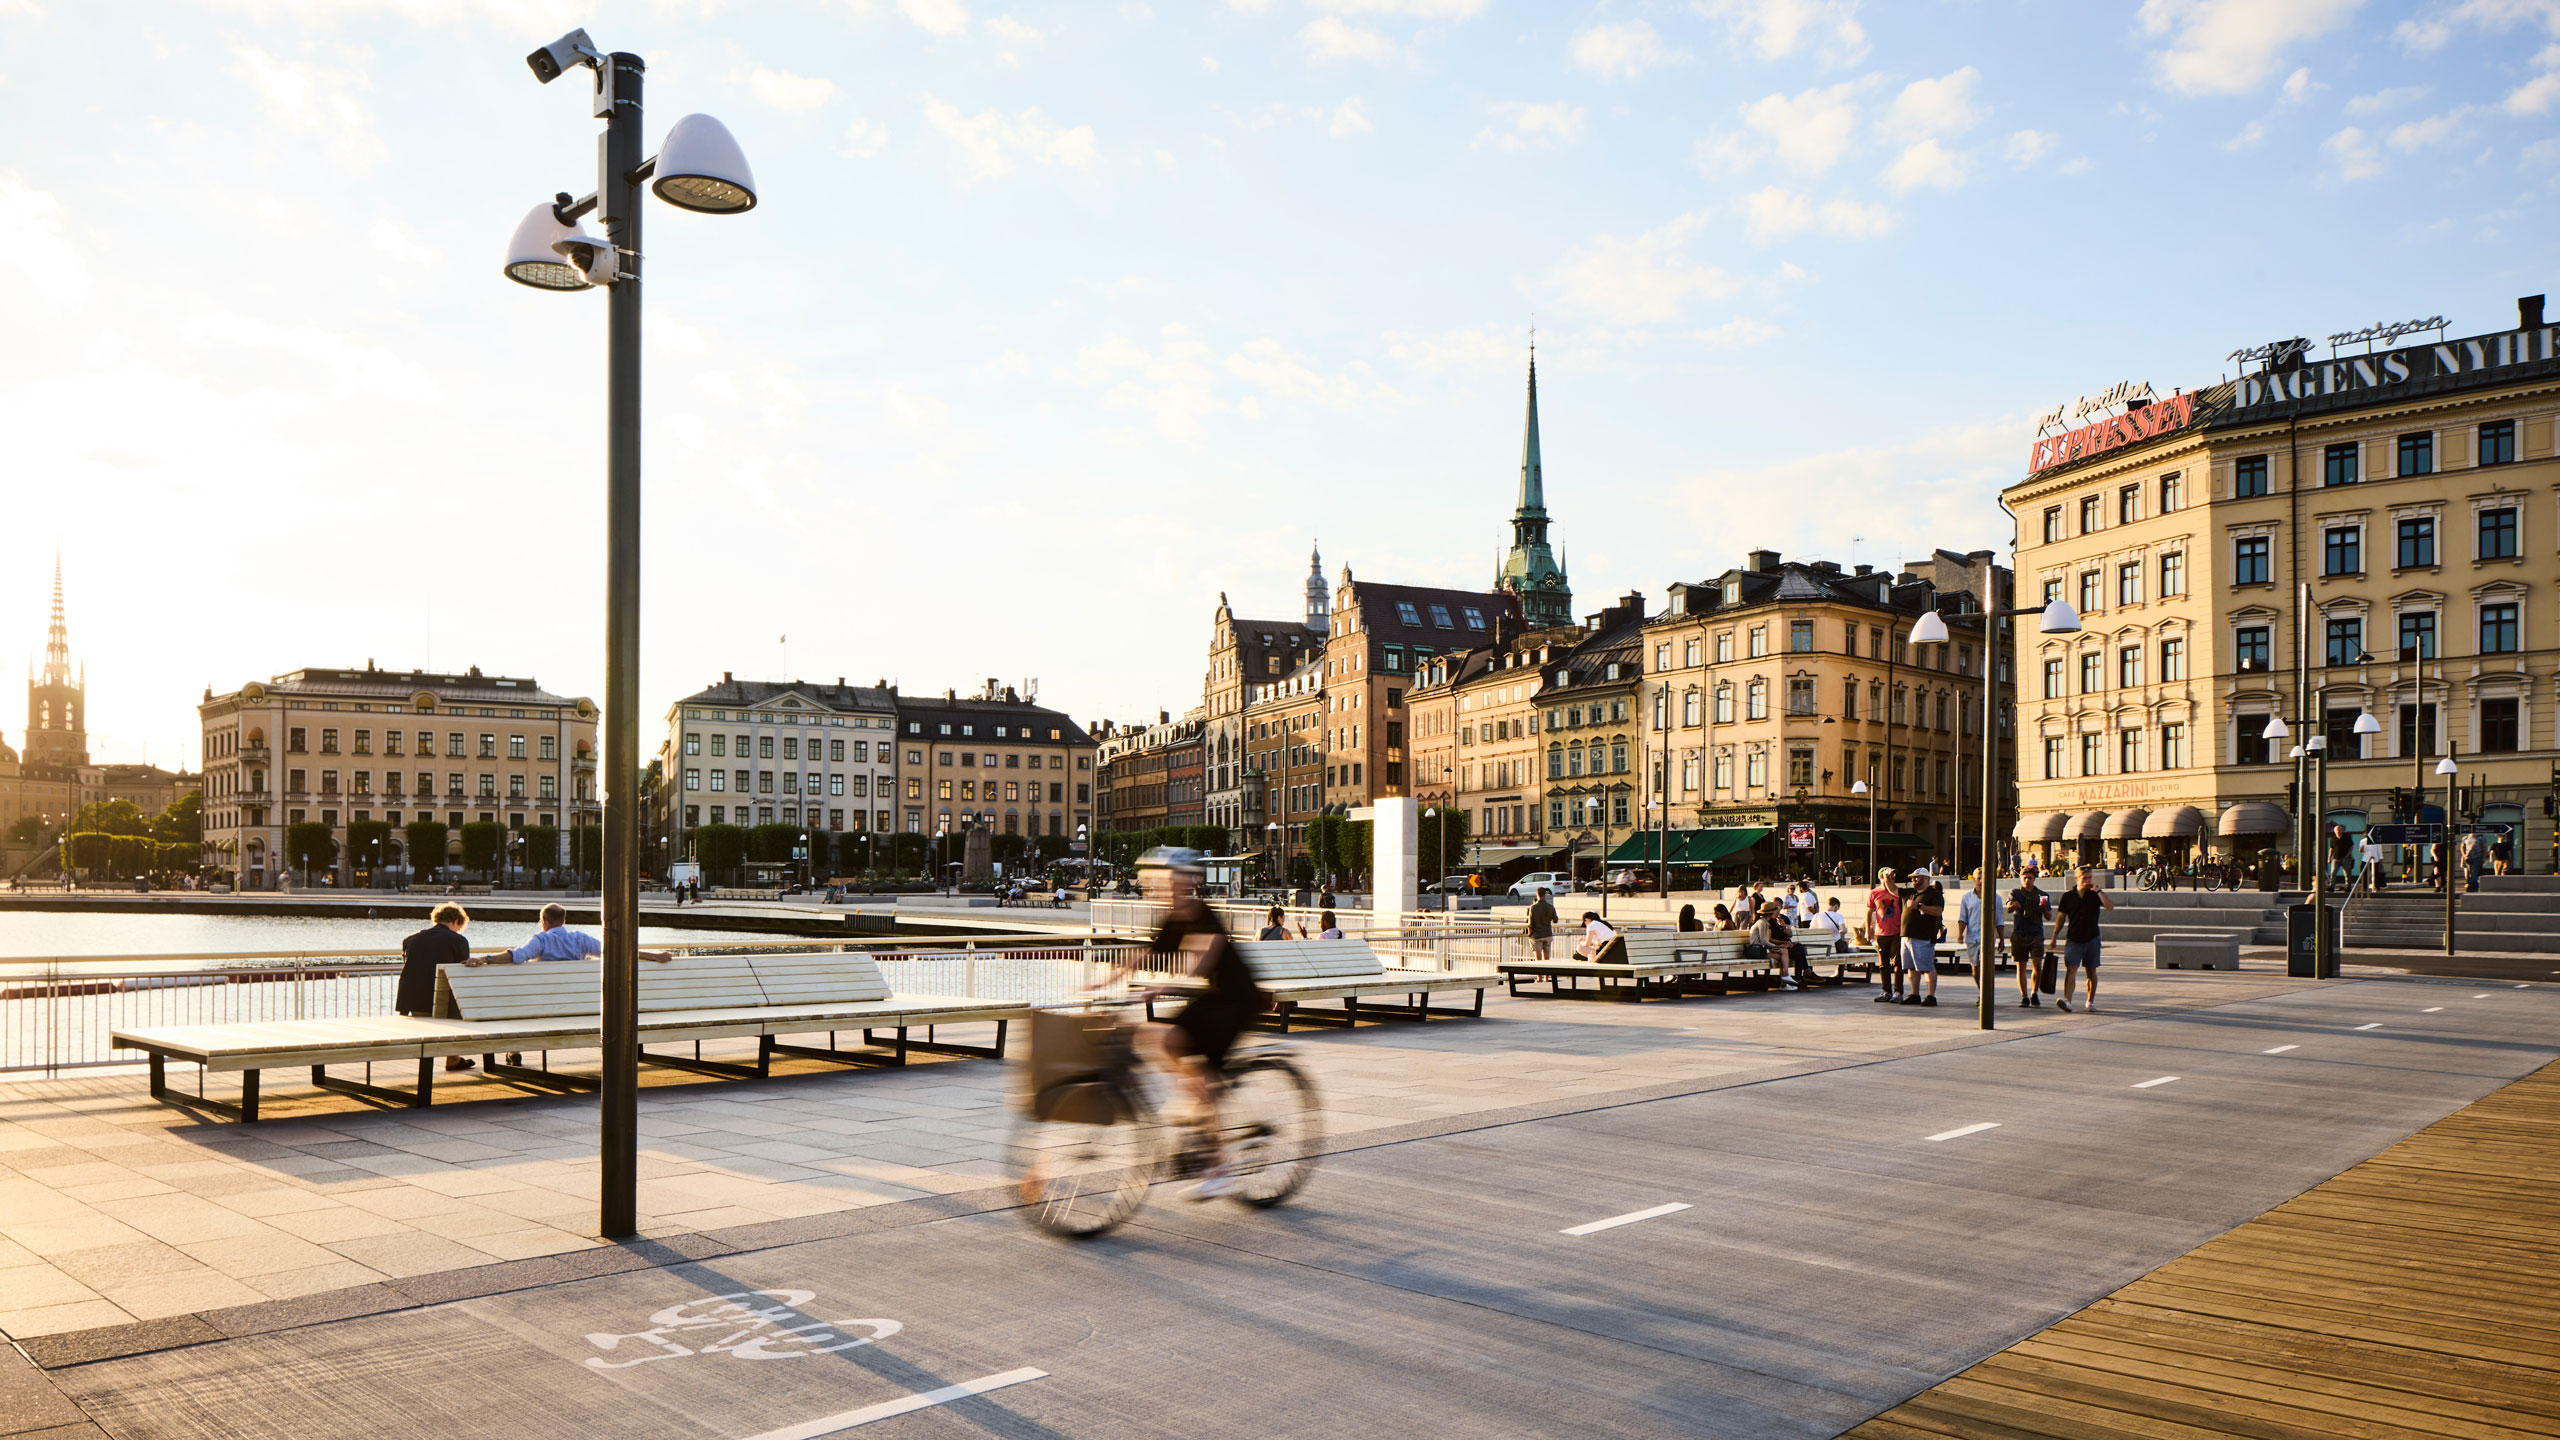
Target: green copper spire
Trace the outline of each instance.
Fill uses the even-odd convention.
[[[1533,629],[1572,624],[1572,603],[1567,577],[1549,545],[1547,532],[1549,519],[1545,504],[1534,354],[1530,358],[1518,503],[1512,521],[1514,540],[1495,581],[1495,589],[1518,596],[1526,625]]]

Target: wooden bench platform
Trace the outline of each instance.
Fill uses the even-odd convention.
[[[261,1071],[306,1066],[316,1087],[401,1105],[428,1106],[438,1063],[450,1056],[477,1055],[490,1076],[554,1090],[593,1090],[596,1076],[549,1070],[548,1051],[600,1048],[599,961],[440,967],[433,1017],[400,1016],[140,1028],[113,1032],[111,1045],[148,1055],[153,1096],[253,1122],[257,1117]],[[643,961],[639,974],[639,1033],[642,1062],[727,1077],[763,1077],[776,1054],[857,1064],[903,1065],[910,1051],[1001,1058],[1009,1022],[1027,1015],[1027,1005],[967,998],[893,994],[872,959],[859,953],[686,956],[663,965]],[[243,1076],[237,1104],[180,1095],[166,1086],[166,1063],[172,1059]],[[414,1090],[331,1076],[327,1067],[358,1063],[416,1065]],[[757,1038],[759,1051],[753,1063],[703,1058],[701,1040]],[[939,1040],[938,1026],[993,1022],[993,1045],[969,1046]],[[499,1054],[543,1053],[541,1068],[498,1063]],[[827,1033],[825,1046],[785,1043],[781,1037]],[[689,1042],[695,1052],[684,1056],[648,1048]],[[837,1035],[859,1031],[861,1046],[840,1049]]]
[[[1276,1005],[1269,1022],[1285,1033],[1292,1023],[1352,1025],[1363,1019],[1404,1018],[1424,1022],[1431,1018],[1481,1018],[1485,991],[1500,983],[1496,976],[1482,973],[1427,971],[1386,966],[1368,941],[1347,939],[1329,940],[1233,942],[1260,985],[1272,993]],[[1470,1009],[1432,1007],[1430,999],[1434,994],[1473,991],[1475,999]],[[1340,1001],[1340,1010],[1307,1010],[1310,1001]],[[1147,1012],[1154,1018],[1152,1001]]]
[[[1583,997],[1630,1001],[1688,995],[1715,995],[1782,988],[1781,962],[1775,959],[1743,957],[1746,936],[1740,932],[1624,931],[1628,960],[1624,963],[1601,964],[1574,958],[1504,963],[1500,969],[1514,997],[1522,994],[1521,982],[1546,980],[1550,997]],[[1854,956],[1809,957],[1809,964],[1836,966],[1828,977],[1816,970],[1813,984],[1851,984],[1851,968],[1872,968],[1872,955],[1862,967]],[[1583,990],[1584,980],[1593,981],[1594,989]]]

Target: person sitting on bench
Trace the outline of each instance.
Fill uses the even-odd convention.
[[[545,905],[540,914],[540,931],[525,944],[512,950],[500,950],[488,956],[466,959],[463,963],[471,968],[493,963],[525,963],[537,961],[574,960],[599,956],[602,951],[601,941],[594,935],[566,928],[564,906],[554,903]],[[658,963],[668,963],[674,958],[668,953],[638,950],[638,958]],[[511,1052],[504,1062],[510,1066],[522,1066],[522,1052]]]
[[[1578,957],[1596,964],[1628,964],[1628,953],[1623,934],[1613,927],[1596,912],[1586,912],[1582,916],[1586,935],[1575,949]]]

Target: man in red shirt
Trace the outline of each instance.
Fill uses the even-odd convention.
[[[1878,982],[1881,988],[1875,1003],[1895,1003],[1899,999],[1901,983],[1900,956],[1902,912],[1902,899],[1894,884],[1896,872],[1888,866],[1878,872],[1876,885],[1867,898],[1867,923],[1876,940],[1878,951]]]

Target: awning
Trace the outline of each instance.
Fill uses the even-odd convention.
[[[2140,831],[2143,838],[2188,838],[2200,834],[2205,825],[2204,815],[2197,807],[2188,804],[2152,811]]]
[[[1478,861],[1485,864],[1499,864],[1525,857],[1559,855],[1565,848],[1562,844],[1543,845],[1480,846],[1474,849],[1471,854]]]
[[[2136,808],[2111,813],[2106,819],[2100,832],[2102,839],[2117,839],[2138,838],[2143,832],[2143,826],[2150,813],[2147,809]]]
[[[1746,849],[1770,833],[1769,827],[1702,827],[1669,831],[1668,863],[1686,865],[1708,865]],[[1657,842],[1663,837],[1659,831],[1643,831],[1630,836],[1608,854],[1605,864],[1658,864]]]
[[[2013,832],[2013,838],[2024,843],[2051,843],[2062,839],[2069,817],[2059,812],[2046,815],[2020,818]]]
[[[2092,810],[2078,814],[2069,821],[2065,830],[2065,838],[2075,840],[2100,839],[2107,816],[2105,811]]]
[[[2267,802],[2238,802],[2223,810],[2216,823],[2217,834],[2224,837],[2285,834],[2291,829],[2291,817],[2280,807]]]

